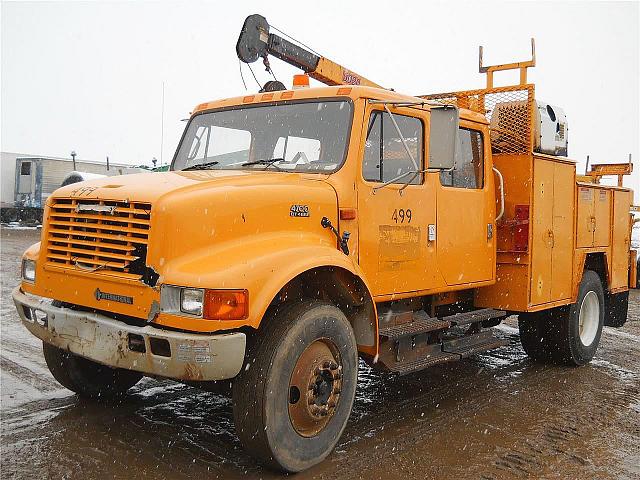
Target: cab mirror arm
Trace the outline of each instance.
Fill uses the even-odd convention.
[[[326,216],[321,219],[321,226],[324,228],[329,228],[335,235],[337,239],[339,247],[345,255],[349,255],[348,241],[350,237],[350,232],[344,231],[341,237],[337,229],[333,226],[331,222]]]

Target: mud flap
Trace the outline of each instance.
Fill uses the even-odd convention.
[[[621,327],[627,322],[628,307],[629,291],[615,294],[605,293],[605,312],[604,325],[612,327]]]

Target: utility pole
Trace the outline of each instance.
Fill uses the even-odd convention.
[[[108,172],[110,168],[109,161],[109,156],[106,156],[106,169]]]
[[[73,150],[70,155],[71,155],[73,162],[73,170],[76,171],[76,157],[77,153]]]

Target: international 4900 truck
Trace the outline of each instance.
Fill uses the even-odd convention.
[[[631,165],[599,165],[581,177],[567,154],[568,125],[562,109],[537,101],[525,75],[536,59],[504,65],[480,66],[487,77],[486,89],[421,96],[405,95],[381,86],[270,31],[263,16],[247,17],[237,44],[238,58],[247,63],[276,57],[302,69],[291,90],[272,80],[258,93],[203,103],[194,109],[168,171],[92,180],[59,188],[47,201],[41,240],[24,252],[21,283],[12,294],[25,328],[42,340],[45,360],[58,382],[81,396],[98,399],[122,395],[144,376],[169,378],[210,389],[230,379],[236,432],[248,452],[274,468],[296,473],[324,460],[336,444],[349,418],[356,389],[359,357],[380,371],[407,374],[504,345],[490,330],[509,315],[517,314],[523,348],[534,361],[584,365],[594,357],[604,325],[622,326],[626,320],[629,285],[636,285],[636,253],[630,249],[632,191],[598,183],[602,175],[630,173]],[[493,86],[495,71],[519,69],[520,83],[510,86]],[[309,89],[309,76],[328,85]]]

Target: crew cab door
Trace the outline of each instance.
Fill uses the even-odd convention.
[[[394,180],[398,176],[415,170],[391,117],[381,105],[368,105],[364,117],[357,183],[358,193],[359,262],[375,296],[422,290],[433,284],[436,268],[428,269],[428,264],[435,265],[435,248],[428,245],[427,238],[428,224],[435,224],[435,208],[436,192],[435,185],[428,185],[426,175],[422,172]],[[393,113],[393,117],[419,170],[424,170],[425,158],[425,136],[427,131],[426,112],[419,109],[389,107]],[[382,185],[393,180],[388,186]]]
[[[461,120],[458,135],[454,168],[448,171],[444,170],[439,173],[439,184],[437,190],[437,264],[448,286],[493,280],[495,275],[496,246],[494,179],[491,165],[490,146],[486,126]]]

